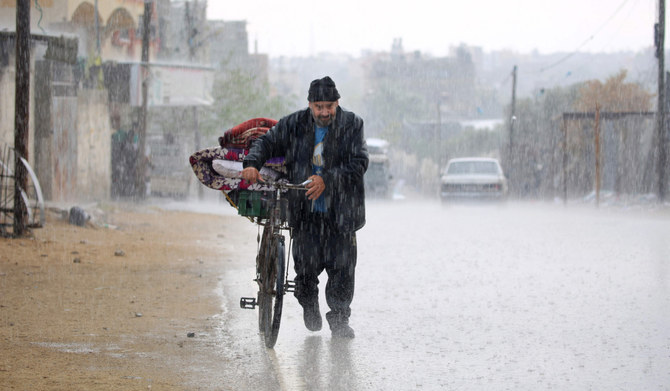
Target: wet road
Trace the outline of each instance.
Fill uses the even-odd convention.
[[[442,206],[437,202],[368,202],[368,223],[358,234],[359,250],[356,293],[352,309],[351,323],[357,334],[352,341],[332,340],[324,319],[324,330],[312,334],[303,327],[301,309],[292,296],[287,297],[279,338],[274,350],[266,350],[257,331],[257,311],[238,309],[239,296],[254,296],[253,265],[225,270],[219,288],[225,299],[220,321],[221,356],[235,359],[218,374],[227,381],[224,389],[247,390],[549,390],[666,390],[670,389],[670,218],[669,213],[627,212],[581,207],[529,204]],[[251,236],[257,233],[251,224],[243,221]],[[252,261],[255,249],[249,248],[247,257]],[[321,291],[322,314],[327,310]],[[320,285],[325,285],[325,273]]]

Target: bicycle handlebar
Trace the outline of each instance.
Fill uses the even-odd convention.
[[[259,182],[260,182],[281,190],[286,189],[307,190],[306,186],[313,181],[308,179],[298,184],[294,184],[286,182],[279,181],[275,181],[266,179],[262,181],[260,179]]]

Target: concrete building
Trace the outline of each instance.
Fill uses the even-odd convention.
[[[115,134],[137,132],[142,104],[143,69],[141,55],[144,0],[39,0],[36,4],[31,0],[31,31],[34,43],[31,58],[29,161],[35,168],[47,199],[56,201],[97,200],[120,194],[113,189],[118,183],[114,171],[120,164],[113,153]],[[146,135],[147,150],[154,165],[151,171],[151,191],[159,194],[184,196],[193,190],[188,181],[193,176],[187,161],[188,155],[202,146],[198,126],[199,106],[210,105],[214,72],[226,72],[217,66],[226,62],[256,75],[259,82],[267,82],[268,56],[256,53],[250,54],[245,21],[206,21],[207,0],[176,1],[154,0],[150,25],[148,104]],[[15,59],[13,37],[16,20],[16,1],[0,1],[0,26],[7,31],[0,36],[0,144],[13,145]],[[62,36],[77,41],[73,64],[46,55],[52,49],[38,41],[44,38],[54,39]]]
[[[36,3],[31,2],[31,34],[30,76],[31,82],[28,160],[37,174],[45,199],[55,201],[89,200],[104,199],[109,196],[111,165],[110,141],[112,132],[107,91],[102,88],[101,58],[116,59],[140,58],[138,29],[144,10],[144,2],[140,0],[77,1],[71,0],[40,0]],[[0,120],[0,141],[6,145],[13,145],[14,130],[15,48],[16,2],[3,0],[0,4],[0,24],[5,30],[0,36],[0,52],[4,53],[0,66]],[[155,53],[159,47],[156,31],[158,16],[151,25],[153,33],[151,43]],[[58,45],[59,39],[74,43],[75,53],[69,53]]]
[[[122,60],[139,57],[141,48],[141,36],[142,16],[144,12],[144,0],[93,0],[89,1],[75,0],[39,0],[36,6],[31,0],[31,32],[35,34],[47,34],[51,35],[68,34],[76,35],[79,39],[79,55],[85,57],[93,57],[97,54],[106,59],[118,59]],[[10,31],[15,31],[16,13],[15,1],[1,1],[0,6],[0,25]],[[156,53],[159,49],[160,41],[156,33],[161,2],[164,7],[170,0],[161,0],[154,3],[154,11],[152,19],[152,28],[153,38],[151,42],[152,48],[151,52]]]

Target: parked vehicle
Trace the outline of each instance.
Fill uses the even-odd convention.
[[[503,200],[507,198],[508,187],[507,180],[497,159],[489,158],[472,157],[452,159],[448,162],[446,167],[441,176],[440,197],[443,202],[451,200]]]
[[[390,197],[391,189],[391,181],[392,177],[390,173],[390,167],[388,153],[388,143],[385,139],[369,138],[366,141],[368,150],[369,158],[368,168],[365,175],[365,184],[366,196],[384,198]]]

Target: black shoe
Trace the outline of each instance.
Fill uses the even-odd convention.
[[[303,309],[304,310],[303,315],[305,325],[308,330],[313,331],[317,331],[321,330],[322,326],[322,320],[321,315],[319,310],[319,306],[318,302],[313,305],[304,306]]]
[[[333,327],[331,327],[332,335],[335,338],[346,338],[351,339],[355,337],[355,334],[353,329],[347,324],[344,324]]]

